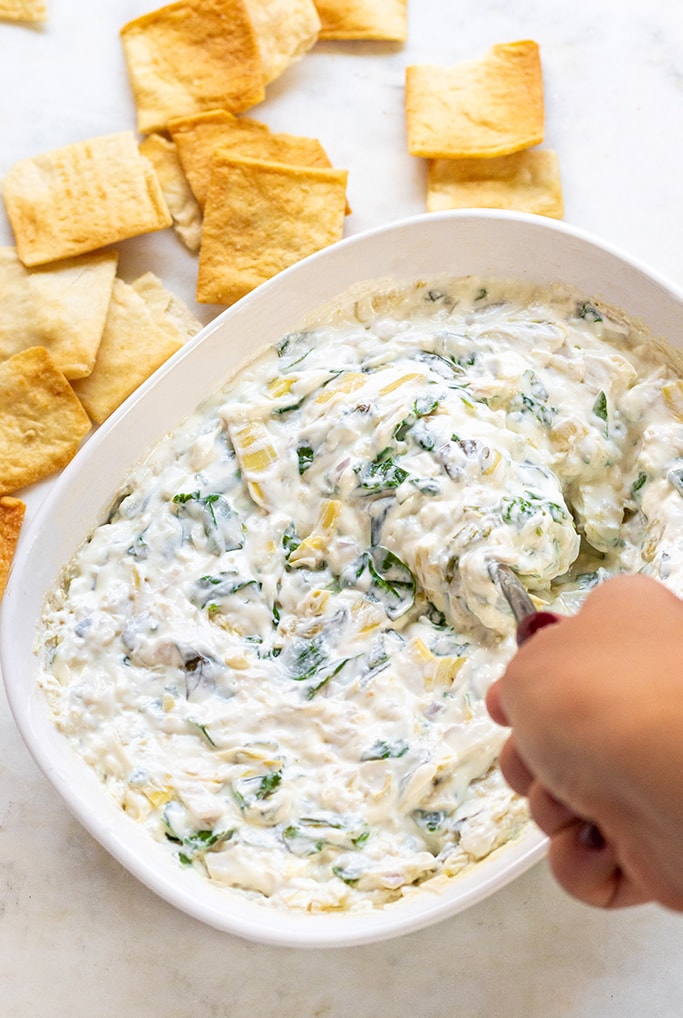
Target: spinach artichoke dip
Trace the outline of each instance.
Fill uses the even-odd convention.
[[[518,835],[528,821],[524,802],[508,789],[496,765],[506,733],[489,719],[483,697],[514,651],[514,621],[487,568],[492,559],[511,565],[540,606],[571,613],[592,586],[614,573],[644,571],[683,591],[683,387],[666,354],[624,317],[559,286],[553,289],[469,278],[382,289],[341,300],[244,367],[129,474],[109,515],[80,549],[47,601],[39,635],[40,681],[56,724],[120,806],[185,867],[195,867],[209,880],[281,908],[315,911],[373,909],[427,887],[438,889]]]

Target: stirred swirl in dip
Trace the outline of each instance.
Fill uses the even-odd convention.
[[[643,570],[682,590],[683,390],[665,354],[623,317],[569,291],[469,278],[378,290],[329,308],[240,371],[130,473],[109,516],[77,553],[46,605],[39,638],[43,663],[41,680],[55,722],[121,806],[184,865],[200,869],[208,879],[281,907],[314,910],[359,910],[382,906],[424,884],[436,887],[516,836],[528,820],[523,802],[506,787],[495,762],[506,733],[490,721],[483,702],[486,691],[514,651],[514,622],[487,569],[491,558],[511,565],[541,605],[571,612],[589,588],[614,573]]]

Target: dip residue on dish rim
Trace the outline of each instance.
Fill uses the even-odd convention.
[[[571,613],[593,585],[618,572],[646,571],[680,592],[683,511],[683,388],[666,354],[622,315],[572,290],[467,277],[375,290],[340,301],[243,368],[129,474],[107,519],[78,551],[46,603],[38,638],[42,664],[40,679],[54,722],[122,808],[185,866],[276,907],[310,911],[365,910],[385,905],[421,887],[439,887],[516,837],[528,822],[525,804],[505,785],[496,763],[506,732],[490,722],[483,696],[514,651],[514,621],[486,569],[490,557],[511,564],[540,604]]]

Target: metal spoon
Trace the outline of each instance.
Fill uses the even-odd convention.
[[[491,578],[499,587],[510,607],[517,624],[516,639],[519,647],[540,628],[560,621],[560,615],[547,611],[538,611],[527,591],[515,573],[509,566],[495,560],[490,560],[488,564],[488,571]]]

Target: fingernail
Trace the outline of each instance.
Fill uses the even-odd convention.
[[[579,841],[584,848],[591,850],[599,850],[605,847],[606,842],[598,827],[589,822],[584,822],[579,829],[578,836]]]

